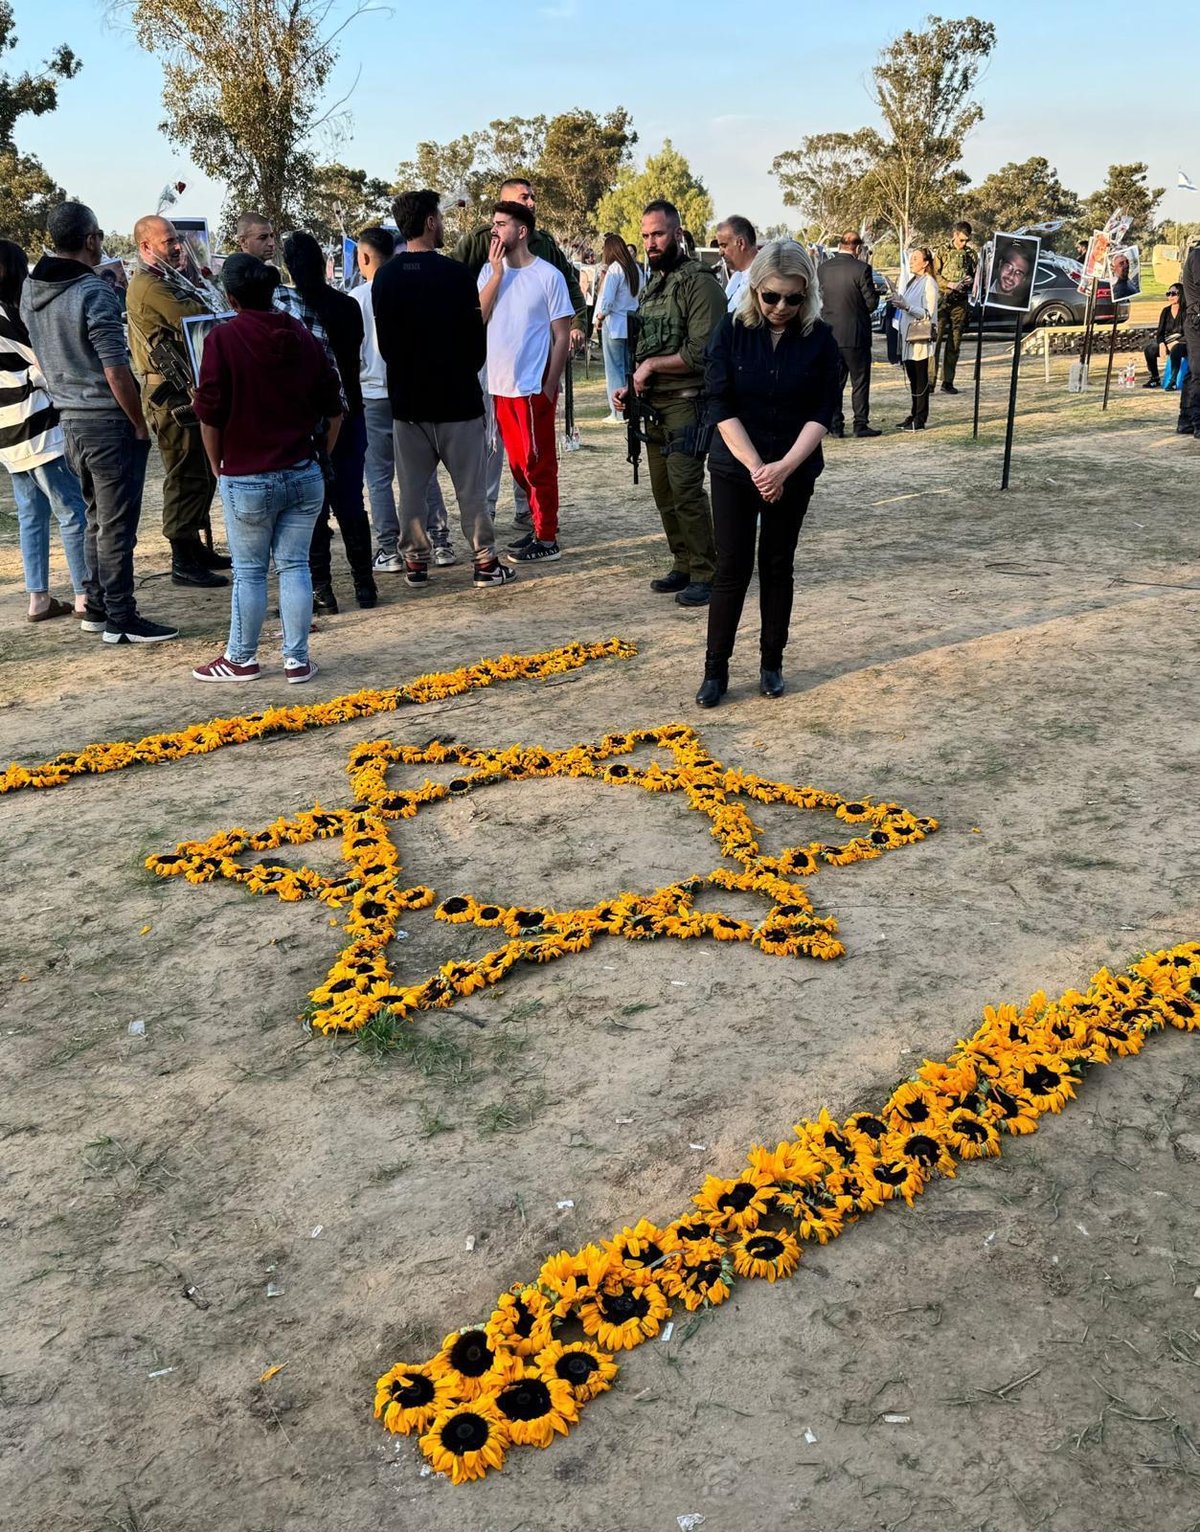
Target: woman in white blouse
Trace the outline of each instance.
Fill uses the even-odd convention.
[[[898,310],[903,362],[911,392],[911,413],[898,425],[901,430],[920,430],[925,428],[929,412],[929,362],[935,347],[938,312],[938,287],[933,274],[934,264],[931,250],[914,246],[908,253],[909,280],[903,290],[893,295],[892,302]]]
[[[638,308],[637,296],[641,285],[641,273],[623,239],[615,233],[605,235],[603,249],[604,281],[596,308],[595,325],[600,335],[610,409],[613,392],[626,387],[631,368],[628,341],[629,336],[628,319]],[[607,423],[624,423],[624,417],[610,411]]]

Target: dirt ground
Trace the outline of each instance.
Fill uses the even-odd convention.
[[[593,383],[579,452],[564,459],[563,561],[498,594],[475,594],[462,563],[421,596],[386,578],[381,607],[322,621],[312,649],[323,670],[304,702],[500,653],[620,634],[641,652],[540,685],[512,683],[438,705],[0,801],[9,914],[0,943],[4,1079],[0,1171],[0,1500],[11,1532],[346,1532],[374,1526],[437,1532],[668,1532],[698,1514],[705,1532],[856,1532],[905,1526],[954,1532],[1200,1528],[1200,1039],[1175,1032],[1089,1078],[1078,1101],[1027,1139],[811,1251],[790,1283],[740,1285],[724,1308],[628,1355],[618,1385],[550,1452],[520,1450],[486,1483],[455,1489],[370,1417],[374,1377],[397,1359],[420,1359],[555,1250],[683,1209],[706,1172],[733,1173],[750,1143],[784,1137],[798,1117],[879,1102],[896,1081],[973,1029],[983,1004],[1082,984],[1099,966],[1200,934],[1198,443],[1174,435],[1174,394],[1066,395],[1064,361],[1046,387],[1039,360],[1024,363],[1012,490],[998,493],[1007,366],[997,347],[984,372],[983,431],[970,440],[970,397],[937,395],[926,435],[833,443],[801,543],[786,696],[759,698],[752,609],[723,707],[697,711],[705,621],[646,588],[666,562],[648,487],[630,487],[622,433],[600,425]],[[676,719],[693,722],[718,758],[761,774],[892,799],[944,822],[939,835],[866,865],[821,870],[810,886],[819,909],[837,914],[848,955],[831,965],[770,958],[748,947],[601,940],[584,956],[525,971],[443,1015],[416,1017],[409,1046],[383,1057],[305,1034],[296,1017],[340,945],[326,909],[152,878],[142,858],[179,840],[345,798],[344,759],[357,739],[569,742]],[[223,641],[228,595],[172,588],[151,487],[138,563],[144,610],[184,629],[180,644],[114,651],[65,622],[26,624],[10,500],[0,512],[0,755],[24,761],[283,699],[280,675],[249,689],[201,688],[187,673]],[[404,868],[442,893],[564,905],[714,865],[709,837],[675,799],[556,781],[522,783],[442,804],[397,831]],[[487,938],[419,913],[394,953],[405,980]],[[876,363],[876,423],[905,413],[896,374]]]

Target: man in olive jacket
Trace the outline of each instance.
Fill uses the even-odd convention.
[[[704,484],[704,459],[683,450],[687,429],[697,427],[702,417],[705,359],[709,338],[725,315],[726,298],[715,275],[685,253],[679,238],[681,225],[677,208],[663,199],[649,203],[642,218],[642,237],[652,275],[639,297],[638,330],[632,383],[640,398],[651,407],[658,419],[646,426],[647,462],[654,497],[673,558],[671,572],[650,582],[653,592],[674,593],[678,605],[707,606],[715,569],[715,549],[711,510]],[[623,410],[626,390],[618,388],[613,399],[615,409]]]
[[[566,280],[569,298],[575,311],[571,322],[570,341],[572,351],[584,341],[588,330],[587,305],[580,287],[576,268],[551,234],[535,226],[528,239],[528,251],[558,269]],[[489,260],[489,248],[492,232],[490,223],[459,239],[452,252],[453,258],[466,265],[475,279]],[[487,498],[490,511],[495,516],[505,455],[495,426],[491,399],[488,395],[487,429],[490,445],[487,467]],[[518,176],[504,181],[500,189],[500,200],[521,203],[536,217],[536,196],[532,183]],[[514,549],[532,542],[532,519],[527,497],[514,480],[514,522],[526,535],[509,546]]]
[[[200,538],[207,524],[216,487],[200,437],[199,425],[192,416],[190,391],[172,387],[150,355],[159,345],[171,351],[186,370],[187,356],[183,338],[183,318],[208,312],[202,303],[177,294],[160,275],[160,268],[184,269],[186,257],[177,231],[167,219],[153,214],[140,219],[133,230],[138,253],[137,268],[129,284],[126,307],[132,363],[142,382],[142,408],[157,441],[164,468],[162,528],[172,550],[172,579],[174,584],[210,587],[227,585],[228,579],[216,571],[232,567],[230,558],[210,552]]]

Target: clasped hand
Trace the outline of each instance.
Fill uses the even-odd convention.
[[[789,472],[780,460],[772,463],[760,464],[757,469],[750,470],[752,480],[764,500],[769,503],[776,503],[781,499]]]

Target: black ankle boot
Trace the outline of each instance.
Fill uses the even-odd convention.
[[[228,579],[201,564],[198,556],[199,544],[198,539],[171,539],[172,563],[171,577],[174,584],[204,587],[221,587],[229,585]]]
[[[763,696],[770,697],[777,697],[782,695],[785,689],[783,674],[781,668],[769,668],[764,665],[760,672],[760,691]]]
[[[696,701],[699,706],[707,708],[716,707],[728,688],[728,661],[714,659],[706,655],[704,678],[696,696]]]
[[[217,571],[224,571],[232,568],[232,558],[221,554],[210,548],[202,539],[198,539],[193,550],[197,562],[206,569]]]

